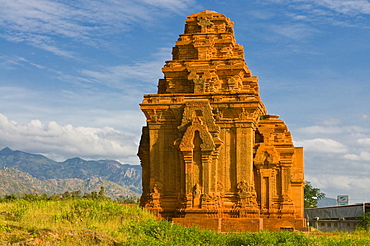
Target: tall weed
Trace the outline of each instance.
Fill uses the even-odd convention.
[[[339,233],[335,236],[318,236],[314,234],[305,234],[285,232],[271,232],[263,231],[259,233],[219,233],[212,231],[200,230],[195,227],[187,228],[179,226],[167,221],[159,221],[152,215],[136,205],[124,205],[110,199],[99,199],[99,194],[94,198],[84,198],[75,193],[62,200],[60,197],[38,199],[33,196],[23,196],[27,199],[12,198],[0,200],[0,245],[33,245],[37,244],[48,245],[143,245],[147,246],[156,245],[179,245],[183,246],[204,245],[224,245],[228,246],[257,245],[370,245],[370,232],[365,230],[348,233]]]

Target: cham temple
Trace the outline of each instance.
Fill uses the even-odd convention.
[[[202,11],[187,17],[184,33],[180,35],[172,52],[173,59],[166,62],[163,68],[164,78],[159,80],[157,94],[144,95],[144,99],[140,106],[147,119],[147,125],[143,127],[138,154],[143,169],[143,192],[140,204],[160,218],[169,220],[176,224],[189,227],[196,225],[201,229],[213,230],[222,232],[237,231],[277,230],[285,228],[299,229],[305,227],[303,202],[304,198],[303,190],[304,184],[303,148],[294,146],[291,135],[284,121],[277,115],[269,115],[259,95],[258,77],[252,75],[245,62],[243,46],[237,43],[234,37],[233,21],[221,14],[213,11]]]

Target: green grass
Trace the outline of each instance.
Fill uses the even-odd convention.
[[[211,231],[199,230],[195,228],[185,228],[166,221],[159,221],[149,213],[135,205],[124,205],[110,199],[72,198],[66,199],[35,198],[30,199],[3,199],[0,203],[0,245],[86,245],[192,245],[295,245],[370,245],[370,233],[365,230],[348,233],[340,233],[334,236],[329,236],[284,232],[236,233],[219,233]]]

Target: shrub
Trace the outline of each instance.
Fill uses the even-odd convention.
[[[359,223],[358,229],[361,229],[370,230],[370,212],[366,212],[368,213],[365,213],[357,217],[357,218],[360,222]]]

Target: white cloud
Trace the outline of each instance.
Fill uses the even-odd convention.
[[[297,129],[294,131],[300,134],[323,134],[327,135],[332,134],[355,133],[362,133],[369,132],[369,129],[357,126],[340,126],[320,125],[315,125],[313,126],[305,127]]]
[[[305,40],[309,38],[316,33],[320,31],[318,30],[313,27],[303,23],[290,23],[288,24],[270,25],[270,30],[284,37],[295,40]]]
[[[0,86],[0,92],[1,100],[5,102],[8,102],[12,100],[17,101],[21,101],[19,100],[25,99],[25,101],[34,99],[35,98],[40,95],[37,92],[25,89],[25,88],[13,86]],[[24,103],[24,101],[20,102],[23,103]],[[21,106],[19,105],[14,105],[17,106]]]
[[[307,10],[314,12],[327,14],[326,12],[317,8],[320,7],[325,8],[331,11],[338,13],[350,15],[370,14],[370,3],[366,0],[308,0],[295,0],[291,1],[283,0],[269,0],[272,2],[280,4],[290,4],[290,6],[296,8],[296,9]]]
[[[310,126],[308,127],[300,128],[296,130],[297,133],[312,134],[336,134],[341,132],[341,128],[339,127],[335,127],[317,126]]]
[[[1,0],[0,2],[2,6],[0,13],[0,23],[6,31],[1,37],[13,42],[25,42],[31,45],[51,52],[58,55],[71,57],[73,53],[61,49],[56,46],[55,40],[46,35],[55,35],[61,37],[66,37],[73,38],[77,36],[83,36],[86,28],[72,21],[74,15],[77,15],[76,10],[66,5],[52,1],[42,0],[31,0],[27,1],[13,0]]]
[[[316,175],[306,175],[306,180],[308,180],[312,183],[313,187],[317,187],[327,195],[325,196],[334,198],[338,195],[350,194],[349,199],[351,204],[368,201],[370,198],[370,192],[368,188],[370,187],[370,178],[366,177],[362,177],[346,175],[341,175],[323,172]]]
[[[365,151],[362,151],[358,154],[348,154],[344,155],[345,160],[346,159],[358,161],[370,161],[370,153]]]
[[[350,182],[351,178],[348,176],[344,176],[328,174],[326,174],[324,173],[314,177],[307,177],[310,181],[323,188],[324,189],[331,187],[329,186],[334,186],[338,189],[344,190],[348,190],[350,187]]]
[[[164,61],[171,59],[171,53],[170,49],[166,48],[162,48],[156,53],[151,56],[153,58],[148,61],[138,62],[132,65],[121,65],[117,66],[105,67],[101,68],[100,71],[93,70],[89,70],[85,69],[80,71],[83,76],[89,81],[96,83],[105,85],[110,87],[123,89],[128,90],[142,86],[146,87],[151,86],[149,89],[153,90],[157,84],[155,81],[158,81],[159,78],[164,78],[160,68],[164,66]],[[140,80],[141,84],[135,83]],[[148,92],[155,93],[155,91],[146,91]]]
[[[31,61],[30,61],[23,57],[17,56],[0,56],[0,61],[2,60],[2,62],[0,62],[0,67],[1,66],[5,67],[7,69],[14,69],[15,66],[22,66],[22,67],[30,65],[37,68],[42,69],[46,69],[46,67]]]
[[[359,161],[357,160],[361,160],[361,159],[358,155],[354,154],[347,154],[343,156],[345,159]]]
[[[27,124],[33,119],[38,119],[43,122],[55,121],[62,125],[86,126],[86,124],[92,127],[101,128],[108,126],[120,131],[132,133],[138,140],[141,129],[140,125],[145,125],[145,119],[144,115],[139,109],[139,103],[141,102],[143,93],[136,89],[136,93],[131,87],[130,93],[126,93],[122,88],[116,90],[96,87],[88,88],[82,88],[78,90],[74,90],[74,88],[68,88],[68,90],[57,90],[45,92],[38,90],[12,86],[0,86],[0,112],[4,115],[20,124]],[[153,88],[146,87],[145,92],[149,94],[155,92],[155,87],[156,83],[153,83]]]
[[[295,145],[303,146],[306,152],[314,152],[333,153],[343,153],[347,151],[347,146],[344,145],[332,139],[327,139],[317,138],[315,139],[304,140],[298,141],[294,141]]]
[[[332,118],[333,119],[328,119],[324,120],[321,122],[319,123],[322,125],[328,126],[339,125],[341,122],[341,120]]]
[[[311,181],[315,187],[322,189],[330,197],[334,197],[341,194],[349,194],[352,203],[365,201],[366,199],[370,199],[370,193],[368,190],[370,183],[370,178],[366,176],[370,171],[370,167],[369,163],[370,157],[369,149],[366,143],[368,142],[370,129],[362,127],[345,124],[336,120],[327,120],[316,125],[295,130],[294,136],[302,139],[294,143],[304,147],[305,153],[305,179]]]
[[[250,11],[248,14],[258,19],[263,20],[268,20],[272,18],[277,14],[275,13],[270,11],[262,10],[253,10],[255,11]]]
[[[370,161],[370,153],[365,151],[362,151],[360,154],[360,158],[365,161]]]
[[[363,139],[358,139],[358,143],[362,145],[366,145],[370,146],[370,138],[361,138]]]
[[[49,0],[0,0],[0,25],[6,31],[0,36],[12,42],[23,42],[36,47],[50,52],[60,56],[70,57],[74,57],[75,55],[66,44],[63,39],[71,40],[90,45],[101,45],[105,44],[104,37],[106,33],[121,33],[130,29],[132,24],[138,23],[144,25],[151,25],[158,16],[164,16],[174,13],[178,14],[185,10],[195,2],[191,0],[183,1],[178,0],[172,1],[165,0],[157,1],[148,1],[146,0],[134,1],[125,0],[121,1],[110,0],[104,1],[81,1],[65,2]]]
[[[110,127],[97,128],[87,127],[75,127],[71,125],[62,126],[53,121],[45,124],[38,120],[33,120],[26,124],[17,124],[16,122],[8,120],[8,118],[0,113],[0,145],[4,147],[7,146],[13,149],[17,149],[34,153],[44,153],[51,157],[58,157],[58,159],[67,158],[78,156],[83,158],[106,159],[116,159],[122,162],[136,162],[130,164],[137,164],[137,160],[136,156],[138,143],[135,136],[114,129]]]
[[[356,15],[363,14],[370,14],[370,3],[366,0],[318,0],[314,1],[319,5],[330,9],[336,12],[344,14]]]
[[[162,8],[170,10],[170,11],[180,13],[189,6],[195,3],[195,1],[191,0],[158,0],[154,1],[150,0],[141,0],[142,3],[154,6],[158,8]]]
[[[281,5],[283,9],[280,13],[284,15],[296,23],[313,23],[326,25],[328,24],[336,26],[354,27],[355,26],[369,28],[368,23],[362,18],[366,15],[370,14],[370,3],[366,0],[288,0],[269,0],[268,2]]]
[[[263,22],[259,27],[259,35],[270,41],[275,42],[282,38],[289,42],[305,42],[313,38],[318,35],[323,35],[323,28],[328,25],[352,27],[369,27],[367,22],[363,20],[363,15],[370,14],[370,2],[363,0],[292,0],[270,0],[261,5],[268,7],[262,10],[253,11],[251,15],[263,21],[267,20],[272,21],[267,25]],[[299,47],[295,48],[293,45],[289,45],[289,52],[319,54],[321,52],[315,52],[315,49],[310,49]],[[261,30],[266,29],[261,35]],[[270,8],[274,5],[274,9]],[[279,9],[277,12],[275,8]]]

